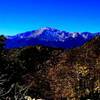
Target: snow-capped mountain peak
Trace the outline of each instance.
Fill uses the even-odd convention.
[[[58,47],[63,48],[72,48],[83,45],[86,42],[93,38],[95,35],[89,32],[81,32],[83,33],[75,32],[67,32],[55,29],[56,28],[45,27],[43,28],[41,28],[38,30],[29,31],[24,33],[18,34],[14,36],[8,36],[6,41],[5,42],[6,46],[5,44],[5,48],[17,48],[27,46],[43,45],[53,47],[60,48]]]

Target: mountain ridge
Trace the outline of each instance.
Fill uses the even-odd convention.
[[[7,38],[5,42],[6,46],[5,44],[5,48],[9,48],[7,49],[14,48],[20,48],[26,46],[44,45],[45,46],[57,48],[74,48],[80,46],[81,46],[85,43],[90,40],[98,34],[99,33],[92,34],[94,33],[86,32],[81,32],[83,33],[77,32],[67,32],[58,30],[53,28],[45,27],[46,28],[42,28],[38,30],[35,30],[19,34],[18,34],[14,36],[9,36],[5,38]]]

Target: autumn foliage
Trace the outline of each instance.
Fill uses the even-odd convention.
[[[99,100],[100,98],[99,94],[100,92],[100,36],[97,36],[92,40],[88,42],[84,45],[82,47],[76,48],[70,50],[70,49],[51,48],[42,46],[27,47],[18,49],[12,49],[8,50],[3,48],[4,44],[3,44],[5,39],[1,35],[0,40],[0,100],[6,100],[6,98],[10,98],[12,100],[24,100],[24,96],[29,96],[33,98],[42,98],[46,100],[84,100],[88,99],[95,100]]]

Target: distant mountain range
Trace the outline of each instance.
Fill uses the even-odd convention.
[[[90,40],[98,34],[99,36],[100,34],[100,33],[96,33],[84,32],[81,33],[77,32],[67,32],[58,30],[53,28],[47,27],[43,28],[42,28],[38,30],[35,30],[23,33],[18,34],[14,36],[9,36],[5,37],[7,38],[5,41],[5,48],[9,49],[14,48],[20,48],[28,46],[42,45],[45,46],[57,48],[68,48],[68,49],[77,47],[81,46],[85,43]]]

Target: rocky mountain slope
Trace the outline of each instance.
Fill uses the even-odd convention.
[[[5,100],[5,98],[9,98],[12,100],[24,100],[23,98],[27,95],[33,98],[42,98],[46,100],[88,100],[86,99],[93,100],[100,100],[100,36],[95,36],[94,38],[83,45],[83,46],[72,49],[53,48],[39,45],[37,46],[30,46],[22,48],[16,49],[8,49],[8,50],[3,48],[4,44],[3,45],[5,39],[2,36],[0,39],[0,68],[0,100]]]

